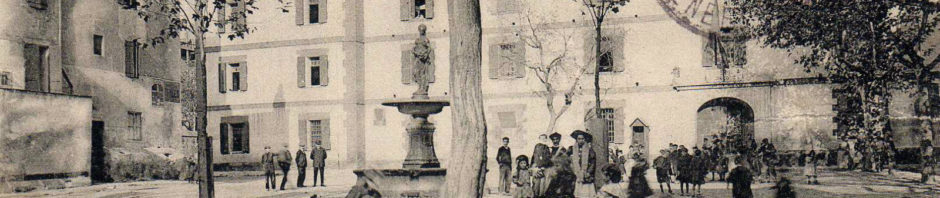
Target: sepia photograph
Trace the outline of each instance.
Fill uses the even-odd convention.
[[[940,51],[940,0],[0,0],[0,198],[77,197],[148,197],[435,198],[903,198],[940,197]]]

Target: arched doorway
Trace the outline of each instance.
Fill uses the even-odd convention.
[[[706,101],[697,111],[696,130],[696,145],[703,145],[703,138],[708,138],[713,141],[713,135],[720,137],[724,134],[727,138],[725,138],[731,146],[741,146],[753,140],[754,132],[754,113],[752,108],[745,102],[736,98],[726,97],[722,97]]]

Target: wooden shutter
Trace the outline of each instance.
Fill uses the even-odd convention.
[[[298,25],[304,25],[305,23],[305,10],[308,5],[304,3],[304,0],[294,0],[295,10],[295,24]]]
[[[514,43],[514,47],[512,50],[512,57],[515,58],[513,68],[515,78],[524,78],[527,72],[526,69],[526,46],[523,41],[519,41]]]
[[[319,23],[326,23],[327,21],[327,12],[328,8],[327,4],[327,0],[319,0],[318,9],[318,17]]]
[[[308,144],[307,137],[310,135],[307,130],[307,123],[308,121],[304,119],[300,119],[298,122],[298,134],[299,146],[304,146]]]
[[[625,62],[624,41],[624,37],[621,35],[612,35],[609,37],[611,41],[607,44],[611,45],[609,49],[613,50],[611,54],[613,55],[613,63],[614,61],[613,70],[615,72],[621,72],[625,71]]]
[[[593,32],[589,32],[585,34],[584,44],[583,44],[585,61],[587,61],[587,67],[585,71],[589,74],[593,74],[596,71],[598,62],[597,57],[597,53],[595,49],[596,42],[595,37]]]
[[[489,47],[488,55],[489,61],[488,60],[489,65],[488,70],[490,80],[491,79],[498,79],[499,77],[498,68],[500,64],[501,60],[499,54],[499,45],[497,44],[491,44]]]
[[[414,0],[400,0],[400,5],[401,7],[400,12],[400,16],[402,21],[408,21],[415,17],[414,15],[415,13],[415,4]]]
[[[425,3],[426,11],[425,18],[428,19],[432,19],[434,16],[434,0],[426,0]]]
[[[244,123],[244,127],[242,130],[242,151],[245,153],[250,153],[250,130],[251,132],[250,122],[246,122]]]
[[[320,85],[323,86],[328,86],[329,82],[329,63],[328,56],[324,55],[320,57],[319,62],[320,74],[319,72],[320,78]]]
[[[325,120],[321,120],[321,133],[322,147],[329,150],[331,148],[330,137],[330,120],[328,119],[323,119]]]
[[[239,63],[239,68],[240,74],[239,85],[240,91],[247,91],[248,81],[248,66],[247,62],[243,61]]]
[[[225,3],[223,3],[223,6],[217,11],[218,15],[214,17],[217,17],[216,22],[215,21],[219,33],[225,33],[226,27],[225,29],[225,25],[227,20],[227,15],[226,13],[228,5]]]
[[[125,57],[125,73],[127,77],[137,77],[133,74],[137,73],[134,70],[134,65],[135,63],[134,58],[136,57],[135,52],[135,48],[136,46],[134,41],[125,41],[124,45]]]
[[[218,66],[219,76],[218,74],[219,84],[219,92],[222,93],[226,93],[226,78],[227,74],[226,70],[227,66],[225,63],[219,63]]]
[[[306,85],[306,81],[305,83],[306,77],[306,62],[308,58],[306,57],[300,56],[302,57],[297,57],[297,86],[301,88],[305,87]]]
[[[624,143],[624,138],[626,129],[625,128],[623,110],[623,108],[616,108],[614,111],[614,119],[613,117],[615,131],[614,132],[614,143]]]
[[[413,64],[415,63],[411,48],[406,48],[406,49],[402,51],[401,62],[401,82],[404,84],[410,84],[414,82],[413,75]],[[411,46],[413,45],[408,45]]]
[[[229,142],[229,125],[226,123],[221,123],[219,132],[220,150],[222,154],[228,154],[230,153]]]

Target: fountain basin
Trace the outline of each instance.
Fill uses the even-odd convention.
[[[440,168],[420,168],[416,169],[359,169],[354,171],[360,181],[356,183],[365,182],[380,193],[382,197],[444,197],[440,193],[445,182],[446,169]]]
[[[399,100],[393,100],[387,101],[382,103],[383,106],[392,106],[397,108],[400,113],[411,115],[429,115],[433,114],[440,113],[445,106],[449,106],[449,101],[445,100],[418,99],[401,99]]]

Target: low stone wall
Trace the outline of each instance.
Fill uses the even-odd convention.
[[[90,182],[72,182],[76,181],[86,181],[90,170],[92,107],[92,98],[57,94],[7,89],[0,89],[0,152],[0,191],[28,190],[19,185],[29,185],[42,189],[57,186],[70,186],[74,184],[81,184],[86,185]]]

